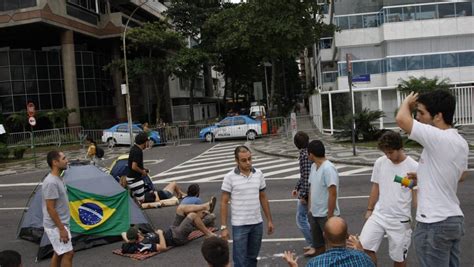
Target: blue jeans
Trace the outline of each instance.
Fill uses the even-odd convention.
[[[460,216],[452,216],[443,221],[434,223],[424,223],[418,222],[414,232],[414,243],[418,260],[419,266],[450,266],[448,267],[460,266],[460,242],[461,238],[464,234],[464,217]]]
[[[300,203],[302,202],[299,198],[297,202],[296,223],[298,228],[302,233],[305,239],[307,244],[311,246],[312,244],[312,239],[311,230],[308,217],[308,206],[306,202],[306,204]]]
[[[237,226],[232,226],[233,246],[233,257],[234,267],[248,267],[257,266],[257,258],[260,250],[263,233],[263,222],[258,224]]]

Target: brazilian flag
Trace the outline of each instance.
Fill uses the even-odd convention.
[[[105,196],[84,192],[73,187],[67,186],[67,187],[71,217],[70,224],[71,232],[89,235],[112,236],[120,235],[123,232],[127,231],[130,226],[129,204],[128,195],[126,190],[113,196]]]

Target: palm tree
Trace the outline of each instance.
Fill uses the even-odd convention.
[[[399,79],[399,84],[397,88],[400,92],[407,93],[414,92],[421,93],[437,89],[442,89],[447,90],[451,87],[449,83],[451,81],[447,78],[441,80],[437,75],[432,79],[423,76],[418,78],[411,75],[408,80]]]

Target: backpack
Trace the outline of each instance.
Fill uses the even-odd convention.
[[[103,157],[105,153],[103,149],[97,146],[96,149],[96,154],[95,154],[97,158],[103,158]]]

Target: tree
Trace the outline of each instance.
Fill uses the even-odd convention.
[[[432,79],[423,76],[418,78],[411,75],[408,80],[399,79],[399,84],[397,88],[400,92],[408,93],[412,92],[421,93],[437,89],[442,89],[447,90],[450,88],[449,79],[444,79],[440,80],[437,76]]]
[[[373,111],[365,107],[361,112],[354,114],[356,127],[355,128],[355,141],[358,142],[361,135],[364,141],[372,141],[378,139],[380,130],[379,130],[374,126],[374,122],[380,118],[385,116],[383,111],[379,110]],[[347,115],[344,119],[342,123],[343,127],[343,131],[334,134],[335,138],[340,139],[347,138],[351,138],[352,132],[352,119],[351,115]]]
[[[171,73],[182,79],[190,82],[190,97],[189,101],[190,109],[190,115],[191,125],[195,122],[193,109],[194,105],[194,92],[196,80],[199,78],[202,72],[202,65],[210,59],[207,54],[198,49],[187,48],[183,48],[176,54],[168,64],[168,67]]]
[[[132,81],[137,82],[143,77],[148,77],[151,79],[155,93],[157,97],[156,117],[157,123],[160,117],[160,112],[162,105],[170,105],[169,92],[166,88],[168,74],[166,64],[175,53],[185,46],[184,39],[180,34],[174,31],[165,22],[159,21],[151,23],[146,23],[140,27],[130,29],[127,35],[127,47],[133,52],[132,59],[128,62],[130,77]]]

